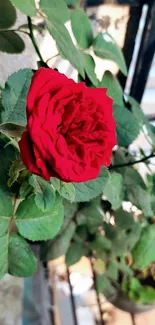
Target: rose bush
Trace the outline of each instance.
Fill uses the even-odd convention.
[[[91,88],[86,87],[85,83],[76,83],[59,72],[52,69],[41,68],[33,76],[27,99],[27,131],[24,132],[19,143],[21,153],[21,157],[27,168],[30,172],[39,175],[49,181],[51,176],[67,182],[82,182],[96,178],[99,174],[102,165],[109,166],[112,154],[112,149],[116,143],[115,123],[112,113],[112,99],[106,95],[106,89],[100,88]]]
[[[0,234],[0,278],[7,274],[24,277],[34,274],[37,269],[37,260],[31,249],[31,242],[37,242],[40,249],[40,257],[44,262],[64,255],[68,267],[78,261],[83,256],[87,256],[91,260],[96,276],[96,288],[106,296],[118,297],[116,290],[121,287],[121,298],[124,292],[133,300],[139,303],[149,303],[155,300],[155,289],[152,284],[155,276],[154,265],[155,226],[154,222],[155,208],[155,175],[152,171],[152,160],[155,155],[155,128],[150,123],[139,105],[132,97],[125,94],[117,78],[109,71],[104,72],[100,79],[96,74],[96,63],[97,57],[114,61],[122,73],[127,76],[127,69],[123,54],[113,38],[108,32],[93,33],[91,22],[86,13],[79,6],[79,0],[40,0],[36,9],[35,1],[31,0],[31,6],[27,6],[26,2],[11,0],[19,10],[27,15],[27,25],[23,24],[16,29],[10,29],[16,21],[16,10],[9,0],[4,0],[0,6],[0,51],[10,53],[20,53],[24,50],[23,33],[30,38],[38,56],[38,71],[34,70],[34,66],[14,72],[0,88]],[[49,57],[47,61],[42,56],[36,40],[38,33],[44,34],[43,29],[48,30],[55,41],[59,57],[68,60],[77,72],[77,83],[55,69],[58,68]],[[149,154],[145,153],[139,142],[130,147],[139,134],[146,138]],[[65,23],[69,19],[76,42],[73,42]],[[141,162],[145,163],[145,171],[150,175],[141,176],[139,167]],[[37,24],[30,16],[38,15],[41,23]],[[112,153],[112,148],[116,143],[117,136],[117,145]]]

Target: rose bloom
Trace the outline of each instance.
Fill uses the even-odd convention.
[[[34,74],[28,94],[27,99],[27,129],[23,134],[19,143],[21,158],[29,171],[42,177],[46,180],[50,180],[50,177],[55,177],[66,182],[84,182],[96,178],[100,171],[102,165],[109,166],[112,154],[112,149],[116,144],[115,122],[112,113],[112,99],[105,94],[107,89],[101,88],[87,88],[85,83],[77,83],[55,70],[45,68],[41,68]]]

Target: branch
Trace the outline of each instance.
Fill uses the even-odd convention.
[[[37,44],[35,38],[33,31],[32,21],[30,17],[27,17],[28,21],[28,25],[30,33],[29,32],[29,36],[37,53],[41,61],[44,62],[44,60],[41,54]]]
[[[141,163],[146,161],[150,159],[151,158],[155,157],[155,153],[152,152],[150,155],[146,156],[143,158],[139,160],[133,161],[127,163],[115,165],[112,165],[108,168],[111,169],[119,168],[123,167],[132,166],[132,165]]]

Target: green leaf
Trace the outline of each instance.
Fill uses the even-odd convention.
[[[81,8],[76,8],[78,9],[73,10],[71,14],[71,22],[72,30],[76,39],[77,42],[80,47],[85,49],[90,47],[92,45],[93,41],[93,34],[91,24],[89,19],[87,15]]]
[[[119,148],[117,150],[113,152],[112,163],[114,164],[112,164],[113,166],[118,165],[120,165],[128,163],[128,155],[126,158],[126,150],[125,152],[124,148],[117,147]],[[118,173],[119,172],[124,177],[125,174],[128,167],[121,167],[116,169]]]
[[[105,71],[105,72],[99,85],[100,88],[107,88],[107,95],[113,99],[115,104],[123,105],[123,91],[117,79],[112,74],[110,71]]]
[[[127,284],[127,292],[130,298],[139,303],[144,304],[152,303],[155,299],[155,289],[150,286],[145,285],[143,286],[140,281],[136,278],[132,278],[132,280],[131,278],[128,284],[128,282],[124,284]]]
[[[122,229],[128,230],[135,226],[134,225],[135,223],[134,218],[132,214],[126,211],[121,208],[119,209],[118,210],[114,212],[115,221],[116,225],[118,228],[124,230]]]
[[[117,209],[121,206],[124,196],[124,185],[123,178],[120,174],[116,173],[111,173],[107,183],[104,189],[104,194],[107,198],[108,200],[112,205],[113,209]]]
[[[124,257],[122,258],[121,259],[121,260],[118,265],[119,265],[119,269],[126,275],[130,277],[133,277],[134,273],[132,269],[127,266],[126,262]]]
[[[78,207],[77,203],[72,203],[66,200],[63,200],[64,210],[65,221],[66,220],[70,220],[74,215],[78,208]]]
[[[92,204],[90,204],[79,211],[77,215],[77,223],[80,224],[82,220],[83,220],[85,224],[87,224],[90,231],[93,229],[98,228],[98,227],[103,225],[103,212],[100,207],[101,206],[96,205],[91,203]]]
[[[24,126],[13,123],[3,123],[5,124],[0,124],[0,132],[2,132],[2,133],[7,135],[11,137],[21,137],[22,133],[27,129]]]
[[[104,59],[111,60],[117,63],[118,66],[124,75],[127,75],[127,69],[123,54],[122,53],[122,52],[118,46],[113,38],[107,33],[101,33],[99,34],[98,34],[94,41],[93,45],[95,54],[100,57]]]
[[[100,253],[98,254],[102,253],[103,250],[109,251],[111,248],[111,243],[109,239],[99,233],[96,236],[95,240],[93,242],[92,240],[91,247],[91,248],[97,252],[97,254]]]
[[[98,177],[99,178],[97,178],[93,180],[81,183],[73,183],[73,184],[75,188],[76,195],[75,197],[75,201],[80,202],[88,201],[92,199],[102,193],[102,191],[103,191],[107,181],[108,181],[109,175],[108,169],[106,167],[102,167],[102,170]]]
[[[35,194],[35,201],[38,207],[43,211],[49,210],[52,208],[55,201],[55,193],[53,188],[51,184],[46,181],[42,178],[41,177],[32,175],[29,180],[30,185],[33,186]]]
[[[67,5],[66,5],[64,0],[40,0],[40,7],[44,12],[47,16],[48,18],[52,23],[56,21],[62,23],[60,24],[64,24],[68,19],[69,21],[69,14],[68,10]]]
[[[7,192],[1,188],[0,189],[0,236],[4,235],[8,227],[10,222],[10,218],[12,214],[12,202],[11,198]]]
[[[28,197],[34,193],[33,188],[29,183],[28,179],[26,180],[25,178],[20,187],[19,193],[19,197],[24,199]]]
[[[77,226],[76,231],[74,237],[73,237],[75,241],[81,243],[83,241],[87,240],[88,234],[88,228],[86,224],[82,225]],[[77,221],[77,218],[76,219]]]
[[[99,82],[99,81],[96,76],[95,71],[95,63],[93,57],[91,55],[84,53],[81,52],[82,59],[84,68],[86,73],[88,77],[92,83],[93,85],[97,87]]]
[[[155,194],[155,173],[151,174],[152,175],[148,174],[146,175],[147,177],[147,186],[149,194],[151,194],[153,197]]]
[[[52,178],[51,181],[52,184],[62,197],[66,198],[71,202],[73,202],[75,199],[75,188],[73,184],[74,183],[66,183],[56,178]]]
[[[75,222],[71,221],[67,226],[66,228],[62,230],[60,234],[58,234],[56,238],[53,240],[46,242],[45,243],[41,245],[41,259],[44,260],[52,260],[57,258],[61,256],[66,254],[67,250],[68,250],[69,244],[74,234],[76,227],[76,226]]]
[[[113,251],[116,255],[122,255],[123,253],[130,252],[133,247],[134,247],[140,236],[141,232],[141,227],[139,223],[136,223],[132,214],[120,208],[120,209],[114,212],[115,221],[116,225],[116,230],[115,237],[116,238],[112,239]],[[122,246],[122,242],[124,243]]]
[[[31,69],[22,69],[24,70],[19,70],[19,71],[12,74],[8,79],[2,92],[2,102],[4,109],[1,113],[1,123],[9,123],[7,122],[15,123],[23,125],[26,125],[26,97],[30,86],[31,80],[33,74]]]
[[[61,182],[61,187],[63,192],[64,190],[67,196],[68,194],[69,199],[70,197],[70,202],[73,202],[75,199],[75,188],[73,184],[71,183],[69,183]],[[61,191],[60,189],[60,193],[61,195]]]
[[[11,1],[15,7],[25,14],[25,15],[30,16],[34,16],[38,13],[37,12],[35,4],[35,0],[23,0],[25,1],[17,0],[11,0]]]
[[[95,258],[94,264],[94,268],[96,272],[96,273],[100,274],[104,274],[106,269],[106,267],[105,263],[102,259],[98,258],[96,260]]]
[[[66,256],[66,264],[68,267],[78,262],[82,257],[83,256],[87,256],[88,252],[88,249],[81,244],[83,243],[78,243],[76,242],[72,244],[71,245],[68,250]]]
[[[12,275],[20,277],[24,277],[31,276],[37,269],[37,259],[36,259],[27,242],[20,235],[13,233],[15,234],[7,235],[0,237],[0,278],[1,278],[7,273],[11,274]]]
[[[9,190],[7,185],[9,177],[9,173],[10,167],[12,163],[16,158],[17,154],[15,150],[12,146],[7,144],[7,141],[1,139],[0,137],[0,187],[6,190],[7,193]]]
[[[20,158],[17,158],[11,165],[9,172],[9,176],[8,183],[7,183],[10,188],[18,178],[21,171],[25,169],[25,167],[23,163]]]
[[[9,239],[8,256],[8,263],[9,261],[8,269],[8,273],[14,276],[23,277],[28,277],[30,276],[37,271],[37,260],[30,248],[28,244],[25,240],[24,238],[17,234],[11,234]]]
[[[129,228],[130,229],[124,230],[117,229],[116,232],[116,236],[112,242],[112,251],[115,256],[119,256],[119,257],[131,251],[137,242],[140,236],[141,230],[140,224],[136,223]]]
[[[82,63],[80,52],[78,51],[73,43],[69,33],[65,26],[60,23],[58,23],[54,22],[54,24],[49,21],[47,22],[48,28],[48,29],[50,33],[56,42],[56,44],[58,48],[59,51],[60,49],[60,54],[62,54],[63,58],[67,59],[74,68],[78,70],[78,71],[84,79],[85,76],[83,64],[83,61]]]
[[[129,188],[128,186],[127,193],[128,197],[132,204],[143,211],[144,216],[149,217],[153,217],[154,215],[153,210],[152,212],[151,201],[151,196],[142,188],[139,185],[135,184],[135,186]]]
[[[116,128],[117,138],[119,146],[127,146],[133,142],[137,137],[140,131],[141,125],[140,127],[140,123],[136,120],[131,112],[127,109],[125,107],[114,104],[114,116],[116,123]]]
[[[21,37],[13,31],[9,30],[1,30],[0,33],[0,51],[5,52],[11,54],[20,53],[24,51],[25,47],[25,45]]]
[[[153,213],[151,205],[151,197],[147,191],[146,185],[143,180],[141,176],[134,167],[127,167],[126,166],[125,171],[123,174],[124,179],[124,183],[126,187],[126,192],[128,200],[132,202],[131,203],[143,211],[143,212],[146,217],[153,216]],[[122,169],[123,168],[119,169],[122,170]]]
[[[127,167],[126,170],[124,177],[124,180],[126,187],[133,187],[137,185],[138,185],[144,189],[145,191],[146,189],[146,184],[145,184],[143,179],[136,169],[133,167]]]
[[[144,304],[153,303],[155,300],[155,289],[153,287],[149,286],[141,286],[140,297],[140,302]]]
[[[115,218],[116,226],[113,226],[109,224],[105,224],[104,226],[104,230],[107,238],[111,241],[112,252],[116,257],[118,256],[120,257],[126,253],[130,252],[133,248],[138,240],[140,236],[141,231],[141,227],[140,224],[135,222],[132,215],[129,213],[120,209],[113,213]]]
[[[93,198],[98,196],[103,190],[109,177],[109,173],[107,168],[105,167],[103,167],[101,172],[98,177],[99,178],[90,181],[79,183],[72,183],[75,189],[75,197],[74,201],[77,202],[81,202],[88,201]],[[52,179],[52,183],[59,192],[61,188],[61,184],[60,180],[56,179]],[[61,190],[61,195],[65,198],[69,200],[71,200],[70,199],[67,193],[62,191]]]
[[[153,131],[152,126],[149,122],[146,116],[142,110],[142,109],[139,104],[135,99],[130,96],[128,96],[129,104],[130,102],[131,106],[132,112],[135,117],[141,124],[141,125],[145,125],[145,126],[147,130],[148,135],[151,139],[153,144],[155,145],[155,135]]]
[[[97,275],[96,280],[97,291],[100,293],[103,293],[106,298],[110,298],[116,294],[116,290],[112,285],[109,279],[104,275]]]
[[[42,35],[42,34],[44,30],[44,25],[41,21],[39,24],[39,21],[37,25],[34,25],[32,22],[32,25],[33,31],[37,31],[38,32]],[[22,30],[23,31],[24,30],[29,32],[29,25],[27,24],[23,24],[19,26],[18,29],[18,30]]]
[[[118,271],[118,266],[116,262],[114,261],[113,261],[108,265],[107,269],[107,273],[109,277],[115,280],[118,280],[118,274],[119,276]]]
[[[0,278],[1,280],[6,273],[7,273],[8,269],[8,235],[4,235],[6,236],[0,237]]]
[[[15,23],[16,19],[16,12],[15,8],[14,8],[9,0],[1,0],[0,3],[0,29],[3,29],[11,27]]]
[[[20,234],[24,237],[29,239],[30,240],[34,241],[45,240],[51,239],[56,236],[60,229],[62,225],[63,221],[63,215],[64,217],[62,203],[60,198],[57,198],[55,203],[50,210],[44,212],[38,208],[38,207],[35,202],[35,198],[34,196],[30,196],[30,197],[21,202],[16,212],[15,217],[15,221]]]
[[[65,0],[65,2],[67,5],[68,6],[74,6],[78,5],[79,0]]]
[[[133,265],[134,268],[144,268],[151,264],[151,263],[155,261],[155,248],[154,250],[155,244],[155,224],[151,225],[149,225],[143,229],[139,240],[134,248],[132,252],[133,262],[134,262]]]

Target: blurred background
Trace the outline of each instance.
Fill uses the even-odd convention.
[[[25,280],[12,277],[8,275],[0,282],[0,325],[97,325],[109,324],[114,325],[141,325],[145,324],[150,325],[154,325],[155,319],[155,310],[133,316],[134,315],[121,311],[105,300],[105,296],[96,294],[96,287],[94,270],[90,262],[87,258],[82,258],[80,262],[67,269],[66,268],[63,256],[57,260],[50,262],[49,265],[41,265],[35,278],[29,278]],[[121,84],[125,87],[126,91],[142,103],[142,108],[145,113],[153,124],[155,120],[155,58],[154,54],[155,48],[155,1],[125,0],[116,1],[114,0],[104,1],[94,0],[87,0],[82,3],[91,21],[95,33],[107,31],[112,35],[118,44],[123,50],[129,70],[127,80],[120,74],[118,76]],[[0,84],[3,85],[8,76],[17,70],[27,67],[37,68],[37,57],[30,40],[24,33],[22,36],[26,44],[25,51],[20,55],[10,55],[0,52]],[[43,57],[48,63],[52,67],[56,68],[70,77],[75,79],[77,78],[76,71],[72,68],[68,62],[58,57],[55,42],[45,30],[41,29],[41,32],[35,31],[36,37]],[[96,73],[100,80],[104,71],[108,69],[116,75],[118,72],[117,67],[114,63],[106,61],[94,56],[96,64]],[[131,150],[135,150],[139,142],[146,153],[150,150],[148,143],[141,134],[132,146]],[[26,23],[26,16],[18,12],[15,28]],[[41,19],[36,17],[33,21],[41,27],[42,22]],[[145,170],[143,164],[141,164],[141,171],[145,176]],[[68,22],[67,27],[70,31],[70,26]],[[37,247],[33,248],[37,251]]]

